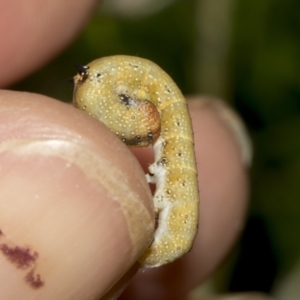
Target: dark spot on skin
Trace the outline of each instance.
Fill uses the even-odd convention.
[[[103,75],[101,73],[97,73],[96,76],[98,78],[99,78]]]
[[[34,270],[32,270],[25,276],[25,280],[32,288],[37,289],[41,288],[44,284],[44,281],[42,280],[40,275],[38,274],[35,275],[34,272]]]
[[[183,188],[184,187],[186,186],[186,182],[184,180],[182,183]]]
[[[41,288],[44,284],[44,282],[41,278],[40,274],[36,274],[34,273],[36,266],[36,262],[39,256],[37,252],[33,252],[30,248],[26,247],[21,247],[17,246],[11,247],[6,244],[0,244],[0,251],[7,259],[9,261],[17,267],[17,269],[25,270],[30,268],[28,272],[24,278],[25,282],[33,289],[37,289]],[[3,235],[2,230],[1,233]]]
[[[182,152],[178,152],[177,154],[180,158],[182,156]]]
[[[176,125],[179,126],[181,125],[180,121],[178,120],[180,119],[176,119]]]
[[[4,235],[2,231],[0,229],[0,238],[3,234]]]
[[[22,248],[17,246],[13,248],[9,247],[5,244],[1,244],[0,246],[0,250],[3,254],[9,261],[17,266],[17,268],[23,269],[27,269],[29,267],[33,265],[38,257],[38,253],[36,252],[31,253],[30,249],[28,248]]]
[[[169,195],[171,195],[171,190],[169,189],[167,189],[166,193]]]

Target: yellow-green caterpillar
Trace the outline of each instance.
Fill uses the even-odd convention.
[[[74,78],[75,85],[73,102],[75,106],[85,111],[103,123],[125,143],[129,146],[144,146],[153,145],[155,161],[149,168],[149,172],[146,176],[148,181],[157,185],[153,200],[158,222],[153,242],[139,260],[143,268],[155,267],[171,262],[180,257],[191,249],[193,241],[197,232],[199,199],[197,173],[194,150],[194,144],[192,127],[186,101],[179,89],[173,81],[162,69],[152,62],[141,58],[121,55],[98,59],[85,66],[79,67],[79,72]]]

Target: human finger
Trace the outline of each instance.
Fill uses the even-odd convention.
[[[24,93],[0,91],[0,179],[0,276],[1,280],[0,299],[74,299],[95,298],[103,296],[135,262],[151,241],[154,228],[153,208],[149,189],[144,174],[136,160],[126,146],[99,122],[71,106],[40,95]]]
[[[39,67],[59,52],[71,42],[81,29],[87,20],[98,1],[94,0],[78,1],[67,0],[63,1],[57,0],[45,0],[41,2],[37,0],[13,0],[6,1],[2,0],[0,14],[0,33],[1,37],[0,46],[1,50],[0,63],[1,67],[0,80],[0,86],[6,86],[22,78]]]

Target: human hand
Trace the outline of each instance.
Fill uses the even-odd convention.
[[[112,294],[129,281],[137,270],[136,261],[151,239],[153,232],[153,209],[151,195],[142,170],[130,151],[100,123],[70,106],[40,95],[2,91],[0,95],[0,163],[1,167],[0,204],[0,246],[1,282],[0,299],[7,299],[96,299],[112,288]],[[199,232],[191,252],[173,264],[138,274],[122,299],[166,299],[185,294],[194,286],[208,277],[224,257],[242,228],[247,196],[247,176],[240,157],[240,151],[230,131],[212,107],[201,108],[196,101],[190,104],[194,127],[200,186],[201,204]],[[0,78],[2,84],[11,82],[49,58],[73,36],[86,18],[92,3],[82,3],[83,7],[70,13],[68,5],[60,12],[61,20],[65,20],[72,15],[68,38],[60,23],[50,10],[44,11],[48,18],[40,18],[42,26],[38,26],[42,36],[49,27],[56,30],[55,40],[45,39],[43,49],[37,48],[33,41],[16,41],[2,54],[3,63],[7,61],[12,52],[16,55],[23,48],[23,54],[10,64],[4,64],[4,70]],[[144,168],[151,160],[150,149],[132,150]],[[22,37],[27,37],[33,28],[24,28],[21,18],[15,17],[20,21],[11,25],[28,31]],[[35,10],[27,7],[28,14],[39,15]],[[40,287],[32,287],[39,282],[37,275],[40,275]]]
[[[141,169],[128,149],[100,123],[70,106],[39,95],[3,91],[0,95],[1,142],[0,151],[1,171],[0,208],[1,230],[0,245],[7,245],[12,249],[29,247],[32,253],[37,252],[39,257],[25,269],[19,268],[3,252],[0,257],[3,292],[11,296],[5,299],[15,299],[20,295],[26,295],[25,299],[39,298],[44,299],[84,299],[84,295],[100,295],[116,283],[126,270],[121,283],[127,282],[136,270],[136,265],[127,271],[138,258],[152,237],[153,212],[150,192]],[[191,252],[171,265],[141,273],[134,282],[135,288],[140,287],[146,297],[151,293],[145,288],[150,286],[153,293],[183,293],[206,278],[223,258],[242,227],[247,193],[246,177],[240,158],[239,150],[227,129],[211,109],[197,109],[197,102],[191,102],[196,143],[201,199],[201,213],[198,236]],[[33,289],[24,282],[25,275],[33,268],[45,284],[39,289]],[[144,166],[151,159],[147,149],[135,153]],[[123,205],[130,214],[129,219],[124,216]],[[174,280],[178,282],[174,290]],[[156,299],[168,299],[164,296]]]

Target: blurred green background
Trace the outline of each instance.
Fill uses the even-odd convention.
[[[130,0],[124,1],[108,0],[102,2],[95,14],[80,36],[67,50],[41,70],[11,88],[18,90],[23,90],[45,94],[64,101],[71,101],[73,86],[66,81],[76,73],[75,63],[85,64],[98,57],[116,54],[125,54],[141,56],[156,62],[171,75],[185,94],[209,94],[223,98],[238,111],[246,123],[253,141],[254,151],[254,160],[251,168],[252,192],[250,209],[246,229],[235,251],[216,278],[215,292],[259,290],[274,294],[280,299],[299,299],[300,265],[299,255],[300,243],[300,185],[299,181],[300,165],[300,1],[296,0],[254,0],[250,1],[218,0],[158,0],[145,1]],[[298,296],[287,297],[291,290],[295,296],[298,288]],[[286,298],[280,298],[284,292]]]

